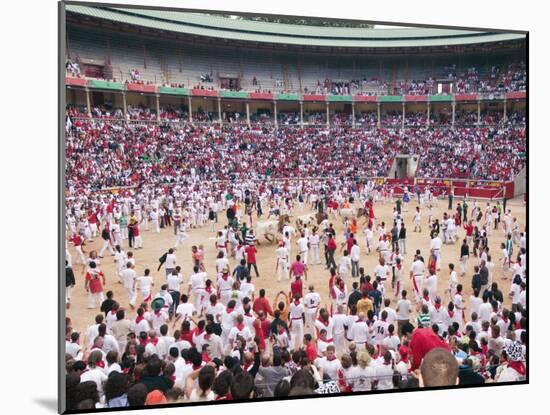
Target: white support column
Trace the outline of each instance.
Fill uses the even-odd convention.
[[[405,120],[406,110],[406,106],[405,102],[403,102],[402,107],[402,129],[406,128],[405,127]]]
[[[481,105],[479,99],[477,102],[477,126],[479,127],[481,124],[481,118],[480,114],[481,110]]]
[[[156,103],[157,117],[157,121],[160,121],[160,95],[158,94],[156,94]]]
[[[88,117],[91,117],[91,105],[90,92],[88,88],[85,88],[86,96],[87,107]]]
[[[188,106],[189,118],[189,122],[191,122],[193,121],[193,117],[192,112],[193,114],[192,107],[192,102],[191,95],[189,95],[188,98]]]
[[[505,96],[503,104],[503,119],[505,123],[507,120],[507,101],[506,96]]]
[[[352,128],[355,128],[355,104],[352,100]]]
[[[125,119],[127,118],[127,107],[126,94],[123,90],[122,94],[123,102],[123,108]]]
[[[430,125],[430,104],[428,100],[427,105],[427,119],[426,126],[429,127]]]
[[[277,111],[277,101],[274,101],[274,120],[275,128],[278,128]]]
[[[327,124],[327,128],[330,128],[330,116],[329,107],[329,103],[327,100],[326,105],[326,112]]]
[[[456,108],[456,104],[454,100],[452,103],[452,128],[454,128],[455,124],[455,118]]]
[[[381,126],[381,104],[379,101],[377,104],[377,125],[379,129]]]
[[[298,102],[300,103],[300,125],[302,129],[304,125],[303,118],[303,101]]]
[[[249,102],[246,102],[246,112],[247,120],[247,124],[250,128],[250,111]]]
[[[222,123],[222,118],[221,103],[221,99],[219,96],[217,99],[218,118],[218,119],[220,126]]]

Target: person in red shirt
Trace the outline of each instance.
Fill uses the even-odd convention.
[[[269,336],[271,329],[271,321],[267,318],[267,314],[262,311],[261,310],[258,314],[258,319],[262,333],[264,337],[264,343],[269,337]]]
[[[92,309],[96,307],[95,303],[97,299],[100,305],[104,300],[103,291],[103,287],[106,283],[104,273],[97,268],[97,264],[92,260],[89,265],[89,269],[85,276],[85,288],[88,294],[88,308]]]
[[[86,259],[82,247],[84,244],[84,242],[81,236],[77,233],[75,233],[73,237],[70,240],[73,244],[77,253],[77,257],[75,263],[84,264],[82,265],[86,264]]]
[[[436,348],[442,348],[450,351],[449,345],[444,341],[433,331],[431,327],[413,329],[415,328],[410,323],[406,323],[403,327],[402,332],[404,337],[409,340],[409,346],[411,353],[411,370],[413,371],[420,367],[422,360],[427,353]]]
[[[264,314],[268,314],[273,317],[273,311],[271,306],[269,302],[265,296],[265,289],[260,289],[259,293],[259,297],[255,300],[254,301],[253,306],[252,308],[255,313],[259,315],[260,312],[264,312]]]
[[[259,340],[259,348],[261,352],[265,351],[266,345],[264,332],[260,318],[256,318],[253,323],[253,327],[254,329],[255,335]],[[264,312],[260,312],[260,316],[261,315],[265,316]]]
[[[337,248],[337,245],[334,238],[332,234],[328,234],[327,251],[327,260],[328,258],[326,270],[327,269],[333,268],[337,268],[337,265],[334,258],[334,255]]]
[[[299,295],[301,299],[303,296],[303,283],[301,277],[302,276],[296,276],[295,282],[294,280],[291,284],[291,286],[290,297],[294,298],[296,294],[300,294]]]
[[[194,347],[195,347],[195,345],[193,341],[194,330],[191,330],[190,322],[188,320],[184,320],[181,326],[180,339],[180,340],[184,340],[188,342]]]
[[[470,245],[472,244],[474,228],[474,227],[471,220],[466,224],[464,224],[464,228],[466,231],[466,238],[469,246]]]
[[[255,246],[253,245],[249,245],[245,248],[245,252],[247,257],[247,265],[249,274],[250,274],[251,268],[254,267],[255,272],[258,279],[260,277],[257,266],[256,261],[256,256],[257,250]]]
[[[317,359],[318,355],[317,349],[314,341],[311,335],[312,334],[306,333],[304,336],[304,342],[306,355],[309,362],[311,363]]]

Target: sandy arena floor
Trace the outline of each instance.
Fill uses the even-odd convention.
[[[156,294],[165,280],[164,268],[157,272],[158,259],[166,250],[174,245],[175,239],[172,228],[162,229],[159,234],[144,230],[143,225],[141,231],[144,244],[144,249],[133,250],[136,261],[136,272],[140,276],[145,268],[150,268],[154,279],[153,295]],[[205,248],[205,261],[209,278],[215,281],[215,259],[214,234],[206,227],[189,230],[189,239],[176,251],[177,263],[182,267],[184,278],[183,290],[187,290],[189,276],[192,272],[191,246],[203,244]],[[409,205],[408,212],[404,212],[405,223],[407,227],[407,254],[404,261],[405,279],[405,288],[409,293],[409,299],[414,300],[409,272],[415,250],[419,249],[427,260],[430,244],[427,207],[422,208],[422,233],[413,233],[413,218],[416,202],[412,201]],[[270,302],[280,290],[289,291],[290,284],[289,280],[275,281],[275,247],[262,238],[258,247],[257,261],[261,278],[256,278],[253,269],[252,273],[257,295],[260,288],[265,288]],[[76,284],[72,291],[71,307],[67,312],[67,316],[71,318],[73,329],[84,334],[88,326],[93,323],[95,315],[99,313],[99,309],[88,309],[84,281],[83,265],[74,265]],[[507,296],[511,282],[509,273],[504,275],[500,261],[500,243],[504,241],[503,229],[491,230],[489,237],[489,244],[495,266],[493,280],[497,282],[505,297],[505,305],[510,307],[510,300]],[[460,244],[465,234],[463,228],[459,234],[459,241],[453,245],[443,245],[441,270],[438,274],[438,292],[447,304],[450,298],[444,294],[449,279],[448,264],[452,261],[460,276],[459,254]],[[128,297],[122,285],[118,283],[113,258],[107,252],[101,262],[101,269],[105,272],[107,283],[104,291],[112,290],[115,298],[127,311],[126,317],[133,320],[137,314],[128,307]],[[329,272],[325,270],[323,258],[323,264],[310,266],[306,286],[313,283],[323,299],[322,305],[328,304],[328,284]],[[365,239],[361,233],[358,239],[361,250],[360,266],[365,268],[365,272],[372,275],[378,259],[378,253],[366,254]],[[388,230],[391,222],[393,204],[377,202],[375,206],[376,223],[385,222]],[[521,199],[508,201],[507,206],[518,219],[522,230],[525,228],[526,210]],[[470,287],[473,268],[478,260],[471,255],[466,276],[458,278],[464,287],[464,296],[467,300],[473,291]],[[337,244],[343,242],[343,226],[341,218],[333,218],[329,219],[334,225],[337,232]],[[442,218],[447,206],[447,200],[439,200],[433,210],[434,218]],[[92,249],[99,251],[102,241],[100,236],[83,248],[87,254]],[[218,227],[222,228],[226,222],[224,212],[220,212]],[[303,210],[295,209],[295,216],[311,212],[305,205]],[[297,253],[296,238],[293,238],[292,259]],[[74,262],[76,254],[72,245],[69,249]],[[348,290],[351,291],[352,277],[347,280]],[[337,252],[335,259],[337,263],[343,253]],[[487,201],[478,201],[479,206],[484,208]],[[469,218],[474,201],[469,201]],[[391,292],[391,283],[387,281],[387,293]],[[235,261],[230,259],[232,269],[236,266]],[[518,247],[514,246],[514,254],[518,252]],[[124,249],[128,251],[126,239]],[[138,293],[138,304],[142,299]],[[80,344],[85,345],[84,337]],[[468,308],[465,315],[469,318]]]

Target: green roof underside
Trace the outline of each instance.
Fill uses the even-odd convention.
[[[95,7],[67,4],[66,11],[96,18],[154,29],[214,38],[265,43],[323,47],[347,47],[376,48],[453,46],[507,41],[525,39],[525,35],[520,33],[499,33],[472,31],[424,28],[380,29],[354,28],[338,28],[259,22],[198,13],[122,8]]]

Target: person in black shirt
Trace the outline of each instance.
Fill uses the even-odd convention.
[[[66,308],[69,309],[70,307],[71,294],[71,290],[75,285],[75,280],[74,273],[72,269],[73,268],[68,265],[68,261],[65,261],[66,269]]]
[[[473,290],[478,289],[480,292],[481,290],[481,285],[482,287],[481,281],[481,277],[479,273],[479,266],[475,265],[474,268],[475,273],[474,274],[472,277],[472,283],[471,285]]]
[[[112,291],[108,291],[106,294],[107,299],[103,301],[100,308],[100,311],[104,312],[106,316],[110,311],[111,311],[112,307],[116,302],[113,298],[114,295]]]
[[[139,383],[145,384],[149,392],[155,390],[159,390],[164,393],[173,387],[174,381],[162,374],[163,362],[158,358],[152,357],[148,362],[143,370]],[[196,352],[195,354],[190,355],[191,360],[194,365],[200,365],[202,362],[202,358],[200,353]]]
[[[461,205],[460,202],[457,204],[457,208],[456,210],[458,214],[458,226],[461,226],[462,222],[462,212],[463,210]]]
[[[440,228],[439,219],[435,219],[435,221],[432,225],[431,235],[430,233],[430,235],[432,239],[440,233]]]
[[[352,306],[356,306],[358,301],[362,298],[362,294],[359,290],[359,285],[357,281],[354,281],[352,285],[353,291],[349,294],[348,301],[348,308],[351,308]]]
[[[480,265],[479,271],[480,277],[481,287],[480,292],[484,293],[483,292],[488,289],[489,275],[489,271],[486,265],[485,260],[481,260]]]
[[[228,224],[231,225],[235,217],[235,212],[232,207],[229,207],[226,212],[226,216],[228,221]]]
[[[474,371],[473,367],[473,363],[471,359],[468,358],[463,360],[463,364],[459,368],[459,385],[479,385],[484,383],[485,381],[484,377],[480,374]]]
[[[220,324],[216,322],[214,322],[214,318],[212,314],[207,314],[206,317],[206,328],[207,334],[209,331],[209,327],[211,331],[211,333],[221,336],[222,332],[222,329]]]
[[[270,325],[270,335],[276,335],[278,332],[277,327],[279,326],[283,328],[287,333],[290,336],[288,325],[280,318],[281,312],[278,308],[274,312],[274,318]]]
[[[399,232],[399,250],[402,255],[406,255],[406,228],[404,223],[402,223]]]
[[[461,267],[461,276],[464,276],[466,272],[466,264],[469,257],[469,246],[467,242],[467,239],[464,239],[460,249]]]
[[[392,252],[393,251],[395,251],[398,247],[398,242],[399,232],[397,227],[397,223],[395,220],[392,228],[391,231]]]
[[[502,304],[504,300],[502,292],[498,289],[498,285],[495,281],[491,286],[491,290],[486,292],[488,293],[489,299],[490,302],[494,301],[498,301]]]

